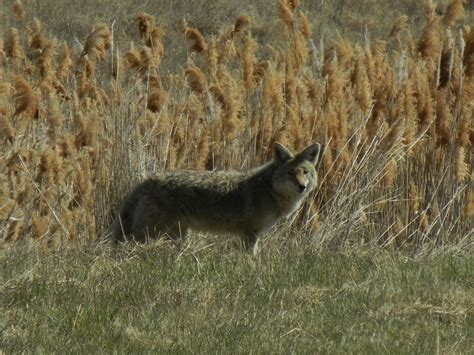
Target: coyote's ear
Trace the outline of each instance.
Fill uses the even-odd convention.
[[[284,146],[277,142],[274,145],[273,153],[274,159],[276,162],[280,164],[285,162],[293,158],[294,157],[292,153]]]
[[[319,142],[308,147],[299,154],[300,157],[316,165],[319,165],[319,157],[321,148]]]

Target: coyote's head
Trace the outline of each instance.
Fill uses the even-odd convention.
[[[296,155],[293,155],[289,149],[279,143],[275,143],[274,148],[274,162],[277,166],[276,170],[273,175],[272,182],[273,188],[279,195],[299,200],[306,195],[317,186],[317,170],[320,160],[320,144],[318,143],[308,147]]]

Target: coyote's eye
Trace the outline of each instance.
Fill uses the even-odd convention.
[[[309,171],[307,170],[303,170],[303,174],[305,175],[309,174]]]

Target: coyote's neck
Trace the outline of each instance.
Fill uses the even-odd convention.
[[[287,196],[285,196],[274,191],[274,193],[273,191],[275,201],[276,201],[280,211],[282,217],[286,218],[287,217],[294,212],[300,207],[304,197],[302,194],[301,197]]]
[[[259,196],[261,199],[264,196],[272,200],[278,209],[279,217],[286,217],[299,208],[304,198],[304,194],[294,195],[295,194],[287,195],[276,192],[272,185],[272,178],[277,166],[273,163],[269,163],[250,172],[248,179],[256,181],[258,186],[259,185],[264,188],[266,193]]]

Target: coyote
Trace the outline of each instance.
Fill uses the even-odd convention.
[[[247,250],[256,255],[257,249],[258,237],[272,227],[282,218],[286,217],[299,208],[303,200],[317,185],[317,169],[320,159],[320,143],[311,145],[295,156],[283,144],[275,143],[273,149],[273,161],[248,172],[226,171],[181,171],[161,173],[155,178],[146,180],[136,186],[125,199],[121,206],[118,217],[114,225],[113,237],[116,242],[133,239],[139,242],[165,234],[176,240],[186,239],[189,230],[221,234],[235,234],[241,238]]]

